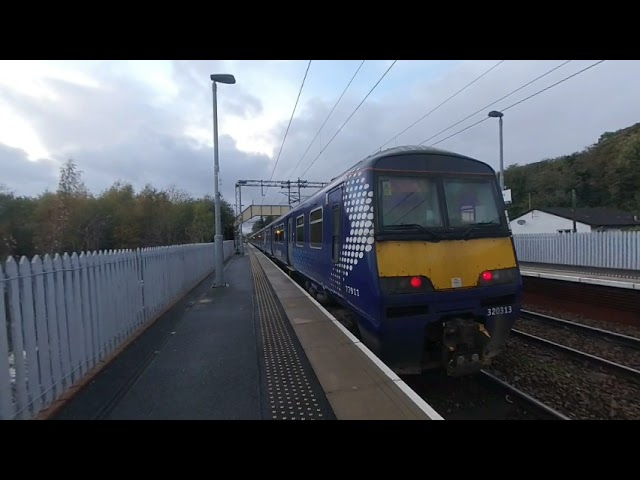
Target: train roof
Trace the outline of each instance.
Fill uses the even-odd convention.
[[[356,169],[375,167],[382,159],[389,157],[395,157],[404,155],[419,154],[435,154],[445,156],[454,157],[467,160],[486,167],[488,172],[492,171],[491,167],[486,163],[459,153],[455,152],[428,146],[416,145],[405,145],[390,148],[377,152],[368,156],[337,176],[331,179],[331,183],[337,181],[350,172]]]
[[[454,152],[428,146],[416,145],[406,145],[402,146],[398,146],[379,151],[363,160],[370,160],[373,162],[380,158],[402,154],[423,153],[443,154],[452,156],[463,157],[461,154]]]
[[[336,184],[341,182],[345,176],[356,170],[367,168],[374,168],[380,165],[381,161],[387,158],[416,154],[435,154],[441,157],[453,157],[466,160],[468,165],[472,166],[476,173],[495,174],[493,168],[485,162],[467,156],[456,152],[441,149],[428,146],[416,145],[405,145],[388,148],[370,155],[356,163],[338,175],[332,178],[328,185],[324,187],[310,197],[296,206],[293,211],[313,201],[319,195],[332,189]],[[261,230],[279,222],[291,212],[279,217]]]

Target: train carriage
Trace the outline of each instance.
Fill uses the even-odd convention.
[[[327,186],[252,236],[249,241],[301,278],[314,295],[330,297],[354,313],[361,340],[393,370],[400,374],[417,373],[429,369],[445,368],[449,375],[472,373],[487,365],[501,349],[520,311],[522,299],[522,282],[504,204],[494,170],[486,163],[458,154],[428,147],[394,147],[368,157],[335,179]]]

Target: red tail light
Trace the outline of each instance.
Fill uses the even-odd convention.
[[[512,268],[483,271],[480,275],[477,283],[484,286],[505,284],[518,282],[520,275],[518,267],[512,267]]]
[[[416,275],[417,276],[387,277],[380,277],[380,285],[381,289],[385,295],[414,294],[433,292],[434,289],[432,284],[428,277]]]

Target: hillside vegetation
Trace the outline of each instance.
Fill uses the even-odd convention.
[[[610,207],[632,212],[640,212],[640,122],[630,127],[614,132],[607,132],[601,135],[596,143],[579,152],[553,159],[549,159],[526,165],[512,165],[505,169],[505,185],[512,190],[512,204],[509,209],[510,219],[529,210],[529,193],[532,208],[551,207],[570,207],[572,203],[572,189],[576,190],[577,207]]]
[[[109,249],[129,249],[187,243],[211,242],[215,233],[213,198],[194,198],[187,193],[176,189],[159,190],[149,185],[137,193],[129,183],[117,182],[98,195],[91,194],[83,184],[81,173],[73,161],[69,160],[61,169],[58,188],[55,192],[45,192],[37,197],[17,197],[5,187],[0,186],[0,262],[4,262],[8,255],[25,255],[30,257],[36,254],[89,251]],[[222,220],[225,239],[233,239],[233,209],[224,199],[221,206]]]
[[[214,227],[213,198],[194,198],[187,193],[175,189],[159,190],[149,185],[137,193],[129,183],[118,182],[98,195],[91,194],[83,184],[81,173],[71,159],[61,169],[58,189],[54,192],[47,191],[36,197],[18,197],[0,184],[0,259],[5,260],[8,255],[24,255],[108,249],[136,248],[184,243],[213,241]],[[640,123],[621,130],[603,133],[596,143],[579,152],[526,165],[511,165],[505,171],[505,185],[512,190],[513,203],[509,208],[510,219],[528,210],[531,196],[531,207],[571,207],[571,190],[576,189],[577,207],[610,207],[640,214]],[[233,209],[228,202],[222,201],[222,222],[226,240],[233,238]],[[253,232],[272,219],[264,218],[254,223]]]

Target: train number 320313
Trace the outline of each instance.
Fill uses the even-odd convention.
[[[512,313],[512,306],[499,306],[501,307],[496,307],[488,308],[487,311],[487,316],[490,316],[499,315]]]

